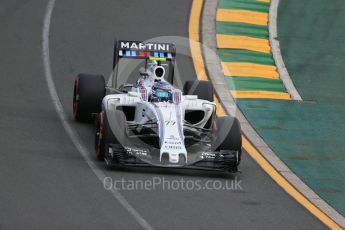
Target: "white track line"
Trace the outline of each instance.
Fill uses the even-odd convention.
[[[302,99],[299,93],[295,87],[286,67],[281,53],[280,44],[278,40],[277,39],[277,17],[278,12],[279,0],[272,0],[270,5],[269,16],[269,37],[270,43],[272,50],[272,54],[278,70],[280,77],[288,92],[291,96],[293,100],[296,100],[301,101]]]
[[[53,79],[51,68],[49,48],[49,39],[50,25],[52,13],[54,6],[56,0],[49,0],[46,10],[44,20],[42,38],[42,53],[45,75],[45,77],[53,104],[64,128],[66,132],[81,155],[93,172],[99,179],[102,183],[106,180],[106,176],[94,163],[90,153],[84,146],[78,134],[74,131],[72,127],[69,123],[58,95]],[[143,229],[148,230],[154,230],[152,226],[137,212],[121,194],[121,193],[113,188],[114,189],[109,190],[116,199],[131,215]]]

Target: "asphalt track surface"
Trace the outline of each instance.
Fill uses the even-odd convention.
[[[53,106],[45,80],[42,56],[42,30],[47,1],[41,0],[2,0],[0,4],[0,71],[1,75],[0,90],[1,129],[0,180],[0,229],[142,229],[142,227],[104,187],[81,156],[66,133]],[[108,0],[76,0],[70,1],[58,0],[53,11],[50,32],[50,53],[52,72],[59,96],[72,128],[78,133],[82,140],[82,144],[93,154],[93,129],[92,125],[78,124],[73,121],[71,103],[74,77],[78,72],[99,73],[108,76],[111,71],[113,38],[118,37],[126,39],[143,40],[158,36],[170,35],[187,37],[188,27],[188,19],[191,1],[181,0],[174,1]],[[157,189],[149,191],[137,190],[120,192],[138,213],[155,229],[321,229],[325,228],[321,223],[275,184],[245,152],[241,168],[242,173],[237,174],[237,180],[241,180],[242,189],[234,191],[224,190],[178,191]],[[235,181],[235,175],[227,175],[196,171],[149,169],[106,170],[104,164],[93,158],[97,167],[114,180],[151,180],[156,176],[170,181],[177,180],[200,180],[202,184],[208,180],[218,180],[223,183]],[[191,59],[180,57],[178,64],[180,70],[188,80],[195,78]]]

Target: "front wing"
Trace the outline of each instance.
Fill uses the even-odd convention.
[[[149,158],[151,153],[148,149],[143,149],[135,147],[123,146],[116,144],[109,144],[107,148],[109,152],[105,158],[107,165],[120,166],[126,166],[130,167],[134,166],[147,167],[156,167],[171,168],[188,169],[205,170],[214,171],[231,172],[233,173],[238,171],[239,157],[239,153],[236,151],[225,151],[205,152],[201,153],[200,160],[193,161],[193,163],[188,164],[173,164],[169,163],[165,164],[160,162],[153,162],[149,160],[145,160],[146,157]]]

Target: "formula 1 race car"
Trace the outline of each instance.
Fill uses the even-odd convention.
[[[208,81],[186,81],[182,90],[173,86],[176,51],[174,44],[166,43],[123,41],[115,42],[113,62],[113,74],[107,86],[102,75],[79,74],[76,79],[74,87],[73,106],[74,117],[77,121],[84,122],[94,121],[96,125],[95,140],[95,147],[97,158],[105,161],[107,165],[128,166],[146,166],[201,169],[237,172],[241,157],[241,147],[242,143],[240,125],[237,119],[232,117],[216,117],[216,105],[213,102],[214,94],[212,84]]]

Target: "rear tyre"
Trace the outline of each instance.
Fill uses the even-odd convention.
[[[102,111],[99,115],[99,117],[96,128],[95,139],[95,145],[96,155],[99,160],[103,160],[107,153],[106,154],[108,144],[117,144],[122,145],[124,142],[126,126],[126,119],[124,113],[121,111],[115,111],[114,115],[107,116],[106,112]],[[111,125],[109,121],[109,120],[111,120]]]
[[[73,111],[75,120],[82,122],[91,122],[92,120],[91,113],[99,113],[101,110],[101,104],[103,99],[105,95],[105,81],[103,76],[99,75],[79,74],[75,80],[73,98]]]
[[[240,124],[237,118],[229,117],[230,116],[226,117],[221,117],[217,118],[216,128],[216,132],[215,132],[217,137],[215,142],[213,146],[217,151],[224,150],[229,150],[238,151],[238,163],[241,159],[241,152],[242,142],[241,129]]]
[[[197,95],[199,99],[207,100],[208,101],[213,102],[214,100],[214,89],[211,83],[212,82],[206,81],[195,80],[193,81],[186,81],[184,85],[183,90],[184,95]]]

